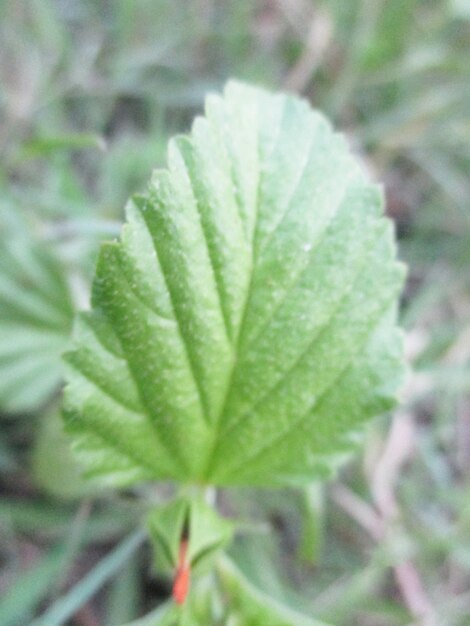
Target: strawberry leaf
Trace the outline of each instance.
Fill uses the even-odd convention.
[[[65,412],[68,428],[93,472],[117,484],[146,479],[171,479],[227,485],[278,485],[306,483],[332,469],[351,449],[367,419],[393,406],[403,371],[401,335],[396,327],[396,307],[405,269],[397,261],[392,225],[383,215],[382,191],[369,181],[341,135],[335,134],[327,120],[301,99],[230,82],[223,96],[208,96],[205,117],[196,119],[189,136],[176,137],[168,147],[168,169],[155,172],[146,195],[135,197],[127,205],[127,220],[120,241],[103,244],[95,276],[91,312],[82,315],[77,326],[76,349],[67,356],[69,370]]]

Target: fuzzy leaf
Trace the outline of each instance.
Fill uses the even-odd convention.
[[[341,136],[334,133],[328,121],[301,99],[230,82],[223,96],[208,96],[205,117],[196,119],[190,135],[174,138],[168,148],[168,170],[156,171],[146,194],[132,199],[127,206],[127,220],[120,241],[102,245],[95,277],[91,312],[82,315],[77,328],[76,349],[67,356],[69,370],[65,412],[68,425],[93,472],[120,484],[145,479],[172,479],[218,484],[277,485],[305,483],[334,466],[350,449],[367,418],[392,407],[403,370],[401,337],[396,327],[396,305],[405,270],[397,263],[392,225],[384,216],[381,189],[370,183]]]

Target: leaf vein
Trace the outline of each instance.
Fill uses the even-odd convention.
[[[198,213],[207,254],[211,267],[215,289],[218,297],[221,314],[224,324],[225,334],[231,343],[233,339],[233,332],[231,328],[229,312],[227,310],[227,303],[222,293],[223,287],[223,280],[216,266],[213,250],[209,240],[206,223],[201,206],[201,201],[193,181],[190,171],[183,156],[183,161],[196,209]]]
[[[145,419],[147,417],[145,412],[137,411],[135,407],[130,404],[125,402],[122,398],[119,398],[102,384],[97,377],[93,377],[88,371],[85,371],[81,365],[68,359],[67,364],[101,392],[124,409],[142,417]]]
[[[145,300],[132,283],[127,274],[125,265],[122,259],[118,257],[120,266],[122,270],[122,275],[128,286],[131,293],[135,298],[145,309],[150,311],[154,315],[164,321],[170,323],[175,324],[175,319],[167,317],[161,314],[156,307],[152,306],[147,302]]]
[[[202,412],[206,425],[210,425],[208,406],[203,389],[198,376],[196,374],[196,361],[192,353],[188,339],[185,334],[180,316],[175,304],[175,298],[170,287],[170,281],[167,274],[167,269],[162,262],[162,255],[156,240],[152,235],[152,231],[148,223],[146,212],[142,211],[143,216],[152,241],[153,245],[162,273],[165,285],[172,307],[176,323],[176,327],[186,354],[189,372],[192,378],[195,388],[197,392]]]
[[[301,268],[299,272],[294,276],[292,281],[286,286],[284,294],[271,313],[263,322],[254,336],[250,340],[251,346],[269,328],[277,313],[295,288],[296,288],[310,268],[311,261],[323,244],[334,221],[338,214],[340,208],[346,197],[348,187],[345,185],[342,195],[338,200],[337,204],[328,221],[324,226],[315,245],[310,252],[309,256],[309,260],[306,266]],[[353,280],[357,277],[355,275]]]
[[[356,287],[357,282],[361,277],[362,271],[367,263],[369,249],[366,251],[353,278],[347,285],[346,289],[342,292],[327,321],[318,329],[310,340],[306,348],[302,350],[290,367],[284,372],[274,385],[268,388],[258,400],[257,400],[247,409],[243,413],[238,419],[219,434],[225,436],[234,430],[243,423],[262,402],[274,391],[280,389],[288,377],[306,355],[314,349],[315,345],[325,333],[327,333],[335,321],[338,314],[343,306],[346,299]]]
[[[280,219],[269,234],[267,239],[261,249],[257,251],[257,257],[259,258],[264,250],[268,247],[274,237],[276,232],[290,211],[292,202],[300,186],[303,181],[306,170],[310,162],[317,135],[316,132],[312,133],[307,147],[305,153],[303,162],[298,171],[298,176],[285,204],[285,209],[280,217]],[[274,149],[271,155],[274,154]],[[277,141],[276,146],[277,148]]]
[[[103,432],[101,428],[94,422],[89,422],[86,420],[81,423],[84,431],[87,431],[99,439],[104,443],[104,449],[111,450],[113,455],[117,452],[134,463],[136,470],[145,467],[154,477],[156,470],[158,473],[158,467],[155,467],[141,456],[125,447],[121,441],[107,431]]]
[[[279,433],[270,441],[265,446],[259,447],[252,456],[244,459],[243,462],[230,468],[231,475],[241,467],[247,467],[248,464],[254,462],[264,454],[275,447],[278,443],[304,422],[309,417],[311,412],[316,408],[318,409],[327,399],[334,386],[341,377],[352,368],[357,355],[360,351],[366,345],[376,328],[375,324],[367,334],[364,340],[357,348],[342,368],[340,368],[337,374],[320,395],[299,418],[290,423],[288,428]],[[393,297],[385,301],[384,305],[379,309],[375,323],[380,322],[382,314],[395,299],[395,293]]]
[[[255,253],[254,246],[257,232],[259,208],[261,201],[261,183],[264,170],[258,169],[258,179],[256,205],[256,210],[255,227],[252,237],[251,246],[252,260],[250,270],[250,278],[245,299],[240,325],[236,342],[235,358],[229,378],[225,398],[217,421],[214,428],[214,434],[212,448],[208,458],[206,473],[207,474],[212,464],[213,458],[217,448],[222,426],[221,421],[226,409],[229,398],[236,369],[237,359],[239,355],[242,342],[243,328],[246,322],[247,315],[253,284],[253,273],[255,261]],[[279,119],[276,137],[271,148],[270,155],[272,155],[281,135],[281,130],[286,110],[286,99],[284,98],[282,114]],[[259,129],[258,131],[257,141],[258,145],[258,162],[260,162]]]

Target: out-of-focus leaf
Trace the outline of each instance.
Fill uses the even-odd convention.
[[[260,485],[304,484],[337,464],[353,446],[366,419],[393,406],[403,371],[401,337],[396,327],[396,303],[405,271],[396,261],[393,229],[384,217],[380,190],[369,182],[342,139],[322,116],[296,97],[273,94],[237,83],[229,83],[223,97],[208,97],[205,118],[197,118],[190,136],[177,138],[169,144],[169,169],[156,172],[147,194],[130,201],[121,241],[103,244],[95,277],[91,312],[80,316],[75,351],[68,354],[69,383],[66,395],[66,417],[69,428],[92,473],[123,484],[146,479],[166,478],[224,485]]]
[[[120,571],[128,560],[141,545],[145,537],[144,531],[137,531],[128,537],[109,554],[100,561],[80,582],[75,585],[63,596],[56,601],[36,620],[30,626],[58,626],[73,616],[79,608],[101,588],[106,582]]]
[[[257,626],[264,624],[271,626],[327,626],[324,622],[320,622],[279,603],[262,592],[251,584],[227,557],[222,557],[219,561],[217,569],[221,584],[226,596],[230,614],[233,612],[237,618],[233,623],[242,626]]]
[[[75,509],[47,501],[28,501],[17,499],[4,498],[0,502],[0,521],[5,520],[18,532],[28,533],[36,533],[41,536],[50,537],[62,536],[66,532],[73,520]],[[88,521],[84,533],[86,540],[103,541],[109,541],[119,537],[125,532],[130,530],[136,524],[139,513],[114,504],[111,509],[98,512],[93,514]]]
[[[61,570],[66,558],[66,546],[59,546],[49,551],[37,564],[30,569],[16,577],[10,588],[9,587],[0,602],[0,625],[5,626],[21,626],[28,622],[35,608],[48,594],[53,586],[56,579]]]
[[[77,498],[94,493],[99,487],[88,481],[83,476],[83,467],[81,467],[77,458],[71,451],[69,438],[64,431],[64,425],[59,412],[53,411],[42,416],[34,445],[32,466],[34,479],[38,485],[54,496],[61,498]]]
[[[176,626],[178,623],[178,611],[176,606],[172,602],[167,602],[162,605],[144,617],[127,624],[124,626]]]
[[[141,566],[140,559],[134,557],[130,559],[123,569],[113,582],[109,592],[107,606],[107,626],[115,626],[134,618],[137,614],[140,593],[139,570]]]
[[[103,138],[99,136],[90,134],[70,134],[66,135],[39,137],[34,138],[25,143],[21,152],[22,158],[42,157],[61,150],[74,150],[94,147],[104,150],[105,146]]]
[[[466,19],[470,19],[470,3],[466,0],[451,0],[451,5],[455,15],[461,18]]]
[[[34,242],[26,233],[13,232],[2,225],[0,247],[0,408],[8,413],[31,410],[43,404],[57,387],[61,378],[62,370],[61,355],[68,342],[74,310],[64,270],[58,258],[44,246]]]

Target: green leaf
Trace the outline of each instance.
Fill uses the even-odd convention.
[[[24,144],[20,154],[21,158],[45,157],[62,150],[78,150],[86,148],[97,148],[104,150],[106,146],[103,138],[97,135],[82,133],[68,134],[52,136],[35,137]]]
[[[217,570],[221,585],[226,595],[231,614],[239,618],[233,622],[242,626],[255,626],[261,624],[268,624],[272,626],[329,626],[325,623],[319,621],[292,609],[282,604],[265,594],[254,586],[250,582],[228,557],[220,557]]]
[[[136,531],[124,540],[106,556],[79,582],[74,586],[63,596],[59,598],[38,618],[32,622],[30,626],[57,626],[69,620],[105,583],[119,572],[142,544],[146,535],[140,531]]]
[[[168,602],[160,606],[154,611],[140,619],[131,622],[124,626],[178,626],[178,610],[176,606],[168,601]]]
[[[188,554],[191,567],[201,569],[221,549],[227,545],[232,538],[234,524],[232,522],[219,516],[217,512],[203,501],[198,495],[189,497],[181,497],[155,509],[149,516],[148,523],[151,537],[154,545],[157,564],[161,567],[174,569],[177,565],[181,539],[186,531],[188,538]]]
[[[85,479],[83,475],[83,469],[77,461],[76,456],[71,453],[69,437],[64,431],[64,424],[58,412],[54,410],[41,416],[38,433],[35,439],[32,460],[32,470],[34,482],[48,493],[60,499],[72,499],[93,495],[100,487]]]
[[[48,596],[61,571],[66,558],[66,550],[64,545],[60,544],[53,548],[35,564],[26,571],[18,575],[3,595],[0,605],[0,623],[4,626],[16,626],[27,623],[37,605]]]
[[[106,626],[113,626],[132,620],[138,613],[138,607],[140,603],[140,571],[141,564],[140,560],[135,557],[128,562],[112,584],[110,588],[107,601],[106,622]]]
[[[381,189],[370,183],[342,137],[334,132],[326,119],[301,99],[230,82],[223,97],[208,96],[205,117],[196,119],[190,135],[174,138],[168,148],[168,169],[156,171],[146,194],[132,198],[127,207],[127,222],[120,241],[102,245],[93,286],[92,311],[81,316],[77,328],[75,350],[67,356],[69,371],[65,410],[68,427],[92,474],[103,475],[111,482],[123,484],[145,479],[173,479],[227,485],[277,485],[306,483],[334,467],[353,446],[366,420],[392,406],[403,374],[401,336],[396,327],[396,305],[405,270],[397,261],[392,224],[384,217]]]
[[[1,223],[0,261],[0,408],[7,412],[18,412],[36,409],[47,400],[59,384],[62,374],[61,354],[66,349],[73,321],[74,310],[64,272],[59,260],[52,252],[24,232],[18,232],[18,227],[13,228]]]
[[[61,505],[52,507],[50,501],[28,501],[21,499],[3,498],[0,502],[0,524],[6,524],[21,533],[32,534],[38,533],[42,536],[51,537],[59,537],[68,531],[73,523],[75,512],[72,508]],[[118,506],[114,505],[110,508],[95,512],[87,522],[85,533],[86,541],[105,542],[113,541],[120,537],[131,528],[135,527],[136,521],[136,513],[124,506]]]

